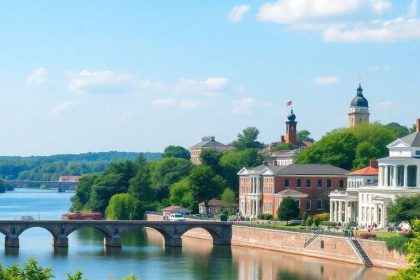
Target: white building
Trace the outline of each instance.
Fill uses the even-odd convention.
[[[348,180],[348,188],[346,192],[332,192],[330,195],[330,221],[347,223],[354,220],[359,226],[366,227],[376,226],[378,228],[386,227],[388,225],[386,207],[393,201],[402,196],[420,194],[420,118],[416,123],[416,132],[396,140],[387,146],[389,150],[389,156],[378,160],[378,183],[373,185],[366,181],[368,177],[354,177],[354,180]]]

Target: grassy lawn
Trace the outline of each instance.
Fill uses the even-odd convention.
[[[397,236],[401,236],[398,233],[385,231],[371,231],[371,233],[375,234],[377,237],[382,238],[387,238]],[[355,231],[355,234],[360,235],[358,234],[364,233],[368,232],[367,231],[357,230],[359,231]]]

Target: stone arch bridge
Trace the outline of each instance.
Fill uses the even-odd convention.
[[[19,237],[25,230],[36,227],[45,229],[50,232],[53,238],[53,247],[68,247],[68,235],[81,228],[89,227],[95,228],[104,234],[104,245],[111,247],[122,247],[121,237],[124,233],[133,229],[150,228],[154,229],[161,233],[164,239],[165,246],[178,247],[182,246],[182,241],[181,236],[186,232],[195,228],[200,228],[205,229],[212,237],[214,245],[230,245],[232,233],[232,224],[228,222],[198,221],[151,221],[139,220],[135,221],[109,220],[104,221],[90,220],[33,220],[35,221],[0,220],[0,232],[5,235],[5,246],[10,247],[19,247]]]

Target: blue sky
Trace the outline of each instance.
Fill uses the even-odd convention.
[[[42,155],[96,151],[162,151],[168,145],[192,146],[206,135],[215,135],[217,140],[228,143],[247,125],[260,128],[260,140],[266,143],[277,141],[284,132],[284,123],[289,110],[285,103],[292,99],[299,129],[308,129],[317,140],[330,129],[347,126],[348,105],[355,95],[359,77],[370,105],[371,119],[385,123],[395,121],[410,127],[420,115],[420,20],[416,1],[360,0],[200,1],[193,0],[175,1],[81,1],[1,1],[0,6],[0,128],[0,155]]]

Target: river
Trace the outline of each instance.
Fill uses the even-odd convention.
[[[141,231],[132,231],[123,236],[123,248],[103,248],[103,236],[101,232],[88,228],[79,230],[69,235],[69,249],[62,248],[55,250],[52,246],[52,236],[47,230],[39,228],[32,228],[20,234],[20,248],[6,248],[0,245],[0,264],[5,265],[16,263],[22,264],[30,258],[35,257],[41,266],[53,268],[53,272],[57,279],[66,279],[66,273],[81,270],[85,276],[91,280],[115,278],[119,279],[132,273],[144,280],[153,279],[187,279],[281,279],[288,280],[349,279],[373,279],[377,280],[386,279],[391,270],[376,268],[365,269],[362,266],[256,249],[233,246],[213,246],[210,242],[191,238],[183,238],[183,248],[164,248],[161,235],[153,230]],[[24,189],[17,189],[11,192],[0,194],[0,219],[18,219],[22,216],[31,216],[37,219],[60,219],[61,214],[67,212],[70,206],[70,198],[73,193],[58,193],[53,191]],[[4,236],[0,235],[0,242],[4,245]]]

